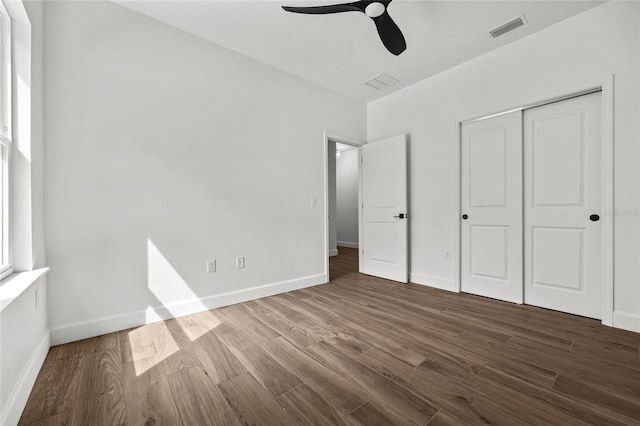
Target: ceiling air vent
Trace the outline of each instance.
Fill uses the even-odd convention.
[[[489,30],[489,34],[494,38],[501,36],[515,29],[525,25],[527,22],[523,15],[520,16],[505,23],[491,30]]]
[[[389,74],[382,73],[365,82],[364,84],[377,90],[381,89],[388,86],[398,83],[398,80],[388,75]]]

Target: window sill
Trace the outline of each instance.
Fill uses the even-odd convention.
[[[17,272],[0,281],[0,312],[4,311],[8,306],[37,281],[49,271],[49,267],[46,267],[30,271]]]

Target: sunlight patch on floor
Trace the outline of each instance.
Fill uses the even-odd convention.
[[[192,341],[194,341],[201,337],[205,334],[213,330],[222,323],[214,313],[210,311],[206,311],[177,318],[177,322],[182,328],[188,338]]]
[[[154,307],[150,306],[146,309],[146,319],[148,323],[175,318],[186,336],[193,341],[217,327],[221,322],[214,314],[210,312],[198,296],[151,240],[147,238],[148,274],[148,288],[162,305]],[[190,315],[194,310],[202,312]]]
[[[137,377],[146,371],[156,366],[180,350],[170,331],[162,321],[154,324],[148,325],[128,332],[128,336],[130,349]]]

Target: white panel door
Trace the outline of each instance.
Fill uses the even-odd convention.
[[[519,303],[523,301],[522,176],[522,112],[516,112],[463,125],[461,131],[461,252],[461,288],[463,292]]]
[[[367,274],[405,283],[408,282],[408,229],[407,206],[407,155],[405,134],[362,146],[362,223],[360,272]]]
[[[525,184],[525,303],[594,318],[601,318],[602,264],[602,228],[598,216],[602,212],[601,129],[601,93],[595,93],[527,110],[524,114]]]

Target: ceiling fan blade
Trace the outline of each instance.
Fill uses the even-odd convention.
[[[329,14],[345,12],[350,12],[354,11],[359,12],[364,12],[366,5],[363,1],[354,2],[343,4],[320,6],[303,7],[281,6],[286,11],[295,13],[310,14]]]
[[[382,42],[389,52],[397,56],[406,50],[406,41],[401,31],[386,10],[383,14],[376,18],[372,18],[374,21],[379,35]]]

